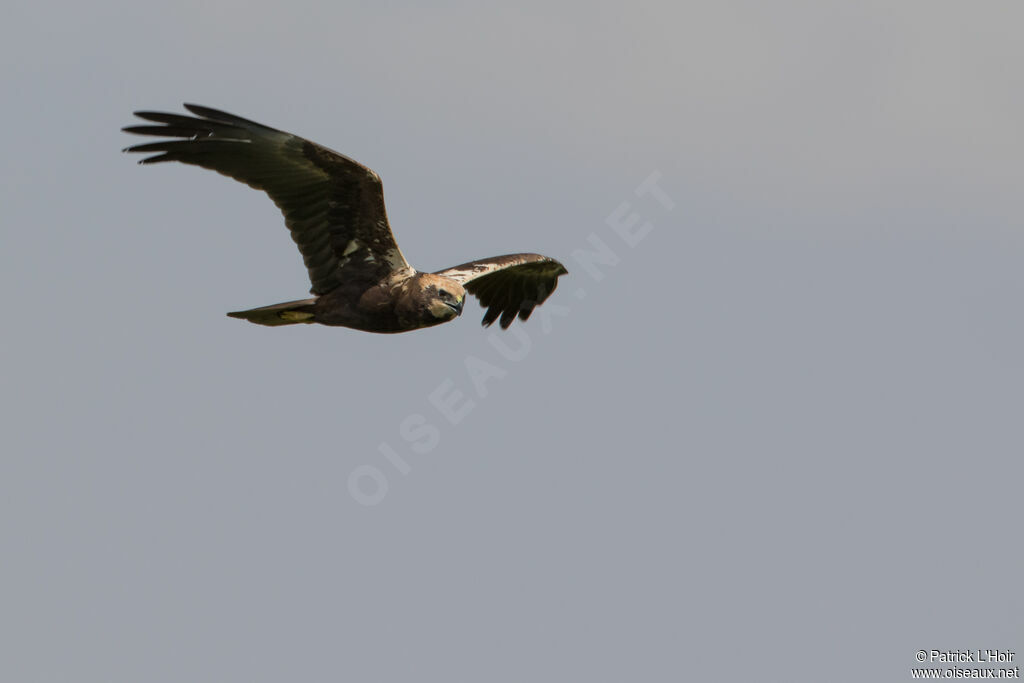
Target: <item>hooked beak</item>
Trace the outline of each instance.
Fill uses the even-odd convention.
[[[462,309],[463,311],[463,306],[464,300],[460,300],[453,303],[447,301],[444,303],[455,311],[457,316],[461,315]]]

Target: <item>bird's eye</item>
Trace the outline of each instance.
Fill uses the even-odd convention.
[[[442,298],[454,298],[452,294],[447,291],[442,289],[441,291],[440,289],[440,294]]]

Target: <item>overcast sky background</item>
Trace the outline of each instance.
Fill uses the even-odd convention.
[[[0,680],[27,683],[411,681],[903,680],[919,649],[1004,648],[1023,654],[1021,576],[1024,241],[1024,48],[1020,2],[527,2],[497,9],[480,3],[147,2],[15,3],[5,7],[0,43],[4,90],[0,274],[4,454],[0,460]],[[218,107],[315,140],[366,163],[383,176],[390,220],[408,260],[428,271],[503,252],[536,251],[561,259],[571,271],[547,305],[513,332],[482,330],[475,301],[455,324],[393,337],[311,325],[269,329],[226,318],[224,312],[306,297],[309,283],[278,213],[265,196],[200,168],[138,167],[123,153],[133,109],[179,110],[183,100]],[[576,257],[602,243],[614,262],[588,266]],[[609,224],[637,215],[630,246]],[[435,405],[438,395],[466,414],[456,425]],[[635,192],[654,173],[665,196]]]

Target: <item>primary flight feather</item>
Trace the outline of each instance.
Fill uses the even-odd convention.
[[[227,314],[268,326],[302,323],[317,323],[383,333],[405,332],[450,321],[461,313],[467,291],[477,297],[486,309],[483,322],[486,327],[498,319],[504,329],[517,317],[525,321],[536,306],[544,302],[567,271],[559,261],[537,254],[521,253],[481,259],[433,273],[419,272],[408,263],[397,245],[386,216],[381,179],[374,171],[343,155],[299,137],[216,109],[185,103],[185,108],[196,116],[146,111],[135,112],[136,116],[158,125],[125,126],[124,132],[172,139],[131,146],[124,151],[154,154],[139,161],[143,164],[176,161],[211,169],[267,193],[284,214],[285,222],[303,257],[314,297]]]

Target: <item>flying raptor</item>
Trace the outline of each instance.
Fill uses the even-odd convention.
[[[285,222],[303,257],[310,278],[313,297],[227,314],[266,326],[308,323],[342,326],[370,332],[393,333],[409,331],[450,321],[461,314],[466,292],[475,295],[486,310],[482,323],[487,326],[500,318],[500,326],[507,329],[516,317],[523,320],[555,290],[558,278],[568,270],[553,258],[531,253],[512,254],[476,260],[433,273],[419,272],[407,262],[396,242],[386,216],[381,179],[374,171],[347,157],[303,138],[221,111],[187,103],[184,108],[196,116],[146,111],[135,112],[136,116],[159,125],[136,125],[122,128],[126,132],[172,139],[130,146],[124,152],[157,153],[139,161],[143,164],[176,161],[211,169],[267,193],[284,214]]]

